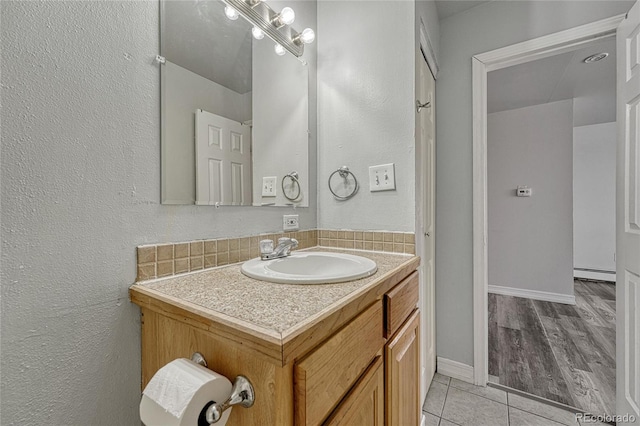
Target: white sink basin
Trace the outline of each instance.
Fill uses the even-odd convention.
[[[378,270],[375,262],[364,257],[340,253],[324,252],[295,252],[289,257],[264,261],[257,257],[242,264],[242,273],[252,278],[275,283],[300,284],[325,284],[349,281],[373,275]]]

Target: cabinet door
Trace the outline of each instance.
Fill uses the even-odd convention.
[[[419,340],[420,332],[420,317],[419,310],[416,310],[395,335],[385,348],[386,381],[386,426],[417,426],[420,421],[419,380],[420,374],[420,344]]]
[[[354,387],[324,424],[328,426],[335,426],[339,425],[352,426],[383,426],[384,422],[384,377],[383,360],[382,356],[377,356],[363,375],[358,381]]]

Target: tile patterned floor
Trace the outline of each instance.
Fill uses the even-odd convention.
[[[576,419],[574,413],[514,394],[490,387],[479,387],[436,373],[423,406],[423,412],[426,417],[426,426],[546,426],[582,426]]]

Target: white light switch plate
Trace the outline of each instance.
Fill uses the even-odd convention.
[[[395,168],[393,162],[388,164],[378,165],[369,167],[369,177],[370,191],[373,192],[379,191],[394,190],[396,189],[395,182]]]
[[[283,230],[298,230],[299,228],[299,215],[283,215]]]
[[[265,197],[275,197],[276,195],[276,187],[277,177],[263,177],[262,190],[262,196]]]

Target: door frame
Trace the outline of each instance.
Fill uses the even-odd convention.
[[[474,383],[484,387],[488,380],[488,243],[487,168],[487,73],[496,70],[560,54],[592,41],[616,35],[616,31],[626,14],[615,16],[573,28],[476,55],[472,57],[473,161],[473,291]]]

